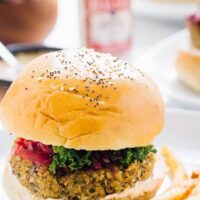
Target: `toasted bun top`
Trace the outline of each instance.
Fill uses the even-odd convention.
[[[108,54],[103,54],[83,48],[78,50],[62,51],[46,54],[36,59],[27,65],[23,71],[10,87],[1,103],[0,110],[1,118],[5,126],[10,132],[15,134],[19,137],[39,141],[45,144],[62,145],[68,148],[91,150],[98,150],[119,149],[131,147],[143,146],[151,143],[155,136],[159,133],[163,126],[163,103],[159,91],[152,81],[138,69],[130,69],[127,63]]]

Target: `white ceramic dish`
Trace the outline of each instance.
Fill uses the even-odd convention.
[[[173,101],[186,108],[200,109],[200,94],[194,92],[180,82],[177,75],[175,68],[175,62],[178,50],[182,43],[188,39],[188,31],[184,30],[170,37],[159,43],[152,48],[147,52],[138,58],[135,65],[139,66],[155,80],[160,88],[161,92],[171,98]]]
[[[166,121],[165,128],[162,134],[158,136],[155,142],[157,146],[167,146],[172,148],[177,156],[185,163],[188,169],[195,169],[200,168],[200,159],[199,161],[200,153],[200,128],[199,124],[200,120],[200,113],[190,111],[176,110],[168,110],[166,113]],[[2,186],[2,176],[5,164],[6,158],[10,151],[11,146],[12,136],[9,136],[4,129],[0,126],[0,133],[1,137],[0,144],[0,199],[4,200],[8,200]]]
[[[134,0],[133,3],[133,10],[135,14],[141,16],[154,18],[159,19],[169,20],[178,21],[183,21],[185,18],[187,16],[193,12],[197,9],[197,3],[171,3],[161,2],[154,0]]]

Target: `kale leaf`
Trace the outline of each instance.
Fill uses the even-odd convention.
[[[129,166],[129,164],[133,161],[139,161],[141,162],[145,160],[150,152],[152,153],[156,153],[156,150],[154,146],[152,145],[148,145],[150,146],[142,147],[134,148],[130,148],[122,150],[123,152],[123,156],[124,154],[122,161],[121,159],[121,164],[123,164],[125,166]]]
[[[102,167],[114,164],[123,165],[121,166],[127,167],[134,161],[139,161],[141,162],[145,160],[149,154],[150,153],[156,153],[156,150],[153,145],[149,145],[149,146],[133,148],[128,148],[120,150],[114,151],[115,150],[101,151],[90,151],[80,150],[68,149],[62,146],[54,146],[53,149],[53,160],[49,168],[50,171],[54,174],[55,174],[57,169],[62,168],[67,168],[71,171],[77,171],[81,169],[90,167],[95,169],[95,164],[99,164],[98,165],[101,169]]]
[[[54,154],[53,158],[53,162],[51,163],[50,168],[49,168],[52,173],[55,173],[57,168],[58,167],[63,168],[67,166],[72,171],[76,171],[83,168],[83,167],[90,166],[92,165],[90,157],[91,153],[90,151],[78,151],[71,149],[64,148],[63,146],[54,146],[53,149]]]

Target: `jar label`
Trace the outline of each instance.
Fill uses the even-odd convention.
[[[86,19],[85,17],[86,23],[86,43],[88,47],[93,48],[98,51],[116,53],[121,53],[127,51],[131,46],[131,21],[132,23],[131,16],[131,0],[85,0],[85,13]]]

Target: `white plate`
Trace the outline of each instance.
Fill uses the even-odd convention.
[[[135,14],[140,16],[149,17],[160,19],[170,20],[177,21],[183,21],[185,18],[187,16],[194,12],[197,8],[197,3],[171,3],[159,2],[155,0],[134,0],[133,3],[133,10]]]
[[[182,43],[188,39],[188,31],[184,30],[168,38],[161,42],[156,45],[143,55],[138,58],[135,64],[139,66],[155,80],[160,88],[161,92],[171,98],[173,101],[186,108],[200,109],[200,94],[194,92],[180,82],[177,75],[175,68],[175,62],[178,50]]]
[[[166,121],[165,128],[162,134],[159,135],[155,142],[157,146],[167,146],[172,148],[177,156],[186,164],[188,169],[195,169],[200,168],[200,159],[199,161],[200,153],[200,128],[199,124],[200,120],[200,113],[190,111],[176,110],[168,110],[166,113]],[[8,200],[2,186],[2,176],[5,164],[6,158],[10,151],[12,137],[7,134],[5,130],[0,127],[0,133],[1,137],[0,144],[0,199],[4,200]]]

